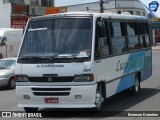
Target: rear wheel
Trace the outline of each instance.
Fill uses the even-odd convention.
[[[131,92],[134,96],[135,95],[140,91],[140,81],[137,76],[136,76],[135,80],[134,85],[135,86],[131,87]]]
[[[8,84],[8,88],[11,89],[15,89],[16,86],[15,81],[13,77],[12,76],[9,80]]]
[[[25,107],[24,106],[24,109],[27,113],[32,112],[37,112],[38,110],[38,108]]]

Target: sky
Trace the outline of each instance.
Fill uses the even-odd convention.
[[[156,12],[155,13],[157,16],[158,17],[160,18],[160,1],[158,0],[139,0],[148,7],[149,7],[149,3],[151,3],[153,1],[157,1],[159,4],[159,6]]]
[[[88,3],[100,1],[101,0],[55,0],[54,3],[55,1],[55,6],[59,7],[60,6],[74,5],[79,4]],[[160,4],[159,0],[139,0],[148,7],[149,7],[149,3],[151,3],[153,1],[157,1],[159,4],[159,6],[156,12],[155,13],[160,19]],[[105,1],[109,1],[107,0],[102,0]]]

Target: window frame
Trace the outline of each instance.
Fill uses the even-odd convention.
[[[108,22],[109,20],[104,18],[104,19],[99,17],[99,18],[96,19],[95,26],[96,26],[95,29],[96,27],[95,32],[95,39],[94,54],[94,59],[97,60],[106,58],[110,56],[111,56],[111,45],[109,44],[111,44],[109,36],[109,32],[110,32],[108,28],[108,24],[109,26]],[[101,27],[104,27],[104,31],[106,42],[105,40],[106,44],[106,48],[108,48],[108,54],[103,56],[102,53],[102,49],[100,43],[100,38],[99,40],[97,33],[98,35],[97,29],[98,31],[97,25],[97,21],[100,20],[101,20],[103,26]],[[97,55],[96,51],[97,53],[96,47],[98,47],[98,53],[100,55],[99,57],[97,56],[96,58],[96,53]],[[97,45],[98,43],[98,46]]]
[[[126,37],[127,31],[126,31],[126,25],[123,19],[110,19],[110,21],[109,21],[109,25],[111,22],[119,22],[120,23],[120,26],[121,27],[120,30],[121,30],[121,36],[112,37],[110,33],[110,40],[111,40],[111,49],[112,49],[112,56],[121,55],[121,54],[124,54],[128,52],[128,42]],[[126,49],[125,51],[118,54],[115,54],[113,53],[113,45],[112,45],[112,41],[114,40],[111,38],[118,39],[118,38],[124,38],[125,39],[126,46],[125,49]],[[121,25],[122,22],[124,26],[123,27],[125,28],[123,29],[124,31],[122,32],[122,26]],[[109,30],[111,31],[109,27]],[[110,25],[109,26],[110,26]],[[110,32],[111,33],[111,32]],[[123,33],[124,32],[124,33]]]
[[[139,23],[140,24],[141,23],[145,23],[146,27],[146,33],[142,34],[140,34],[140,28],[138,29],[139,31],[138,30],[139,34],[139,40],[141,36],[142,37],[146,37],[147,36],[148,37],[148,41],[149,45],[147,46],[146,44],[146,39],[142,41],[144,42],[145,40],[145,43],[143,43],[144,45],[143,49],[144,48],[152,47],[151,46],[151,40],[150,35],[149,31],[150,33],[149,28],[148,21],[142,21],[138,23],[138,27],[140,27]]]
[[[124,22],[126,23],[127,36],[125,37],[127,37],[128,45],[128,51],[132,51],[136,50],[141,49],[140,46],[139,32],[138,27],[138,22],[136,21],[131,20],[129,21]],[[134,27],[135,30],[134,35],[129,35],[128,32],[127,27],[128,29],[127,25],[128,23],[132,23],[136,24],[136,27]],[[130,49],[130,38],[134,38],[132,37],[136,37],[138,42],[137,44],[139,48],[137,48],[135,47],[136,43],[133,48],[134,49]]]

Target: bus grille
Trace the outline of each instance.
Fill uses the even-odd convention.
[[[33,92],[34,95],[37,96],[66,96],[70,95],[70,92],[71,88],[31,88]]]
[[[30,82],[70,82],[74,81],[74,77],[30,77],[28,78]]]

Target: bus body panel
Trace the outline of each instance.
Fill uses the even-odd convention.
[[[83,68],[84,64],[82,63],[76,64],[78,63],[69,63],[71,64],[65,63],[55,63],[51,64],[53,63],[45,64],[46,63],[42,64],[22,64],[22,73],[20,74],[26,74],[31,77],[43,77],[43,75],[47,74],[54,75],[58,77],[59,76],[73,76],[77,74],[78,76],[78,74],[82,74],[83,70]],[[34,75],[32,70],[36,70],[34,71]],[[31,70],[29,70],[30,68]]]
[[[96,85],[85,85],[81,86],[24,86],[18,86],[18,88],[16,90],[17,95],[19,102],[19,107],[41,107],[58,108],[86,108],[95,107],[95,97]],[[60,89],[58,88],[64,89],[64,90],[62,91],[42,91],[33,91],[32,88],[36,88],[41,89],[46,88],[44,89],[55,88],[56,90],[56,88]],[[58,103],[45,103],[45,98],[58,98]],[[49,95],[44,96],[45,94],[46,93],[57,93],[57,96]],[[69,95],[65,95],[58,96],[58,92],[60,94],[63,92],[69,93]],[[30,97],[30,99],[24,99],[24,95],[29,95]],[[43,93],[43,95],[39,95],[39,96],[34,95],[34,93]],[[74,97],[77,95],[81,96],[81,98],[77,99]],[[66,90],[65,89],[66,88],[70,88],[70,90]]]
[[[129,54],[119,55],[121,56],[111,57],[106,59],[102,59],[101,62],[96,63],[95,61],[94,73],[97,77],[97,81],[105,81],[106,83],[106,97],[109,97],[124,90],[133,86],[134,84],[135,78],[138,72],[141,74],[141,81],[143,81],[150,77],[152,74],[152,56],[150,48],[145,50],[137,52],[133,52]]]
[[[147,80],[150,76],[151,78],[152,72],[152,66],[149,66],[151,67],[146,68],[141,71],[141,81]]]
[[[145,68],[152,66],[152,59],[151,50],[149,49],[150,50],[145,50],[141,51],[133,52],[129,54],[120,55],[118,56],[112,57],[105,59],[101,59],[101,62],[96,63],[99,60],[95,61],[94,69],[95,67],[94,72],[97,77],[97,80],[100,81],[105,80],[107,82],[114,79],[130,74],[134,72],[139,71]],[[149,57],[148,55],[146,59],[145,53],[149,53]]]

